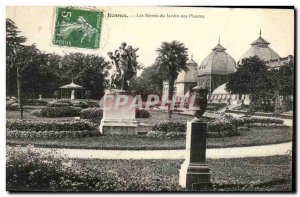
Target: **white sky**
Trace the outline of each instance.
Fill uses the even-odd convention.
[[[102,26],[100,48],[95,50],[64,47],[59,47],[52,44],[53,28],[55,21],[54,13],[55,7],[7,7],[6,17],[12,19],[16,23],[23,35],[28,38],[28,44],[36,43],[38,48],[47,52],[55,52],[59,54],[66,52],[73,52],[94,53],[106,57],[107,51],[113,51],[119,47],[120,43],[124,41],[133,46],[138,48],[139,62],[146,66],[152,65],[157,55],[156,50],[160,46],[162,41],[168,41],[177,40],[184,43],[189,50],[189,55],[193,54],[194,60],[199,63],[210,53],[212,48],[217,45],[219,34],[221,38],[221,44],[227,49],[227,53],[231,55],[236,61],[250,48],[250,43],[258,38],[260,28],[262,31],[262,37],[271,43],[270,47],[273,49],[282,57],[289,55],[294,55],[294,10],[270,9],[210,8],[190,8],[168,7],[99,7],[95,9],[103,10],[105,14]],[[204,18],[189,18],[185,19],[181,18],[136,18],[137,14],[147,14],[199,14],[204,15]],[[122,14],[128,14],[130,18],[107,18],[107,13]]]

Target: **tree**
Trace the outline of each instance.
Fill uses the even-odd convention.
[[[108,88],[108,80],[106,79],[108,75],[108,70],[111,68],[108,62],[104,61],[105,58],[94,55],[87,55],[80,53],[70,53],[61,58],[60,65],[61,85],[63,85],[70,82],[71,78],[72,79],[81,85],[87,90],[91,90],[92,94],[92,98],[96,99],[100,99],[104,95],[104,91],[107,86]]]
[[[46,61],[45,56],[45,55],[38,50],[35,45],[27,46],[20,45],[16,47],[15,53],[15,57],[14,66],[16,66],[17,76],[17,82],[18,98],[19,108],[20,106],[21,119],[23,119],[23,102],[22,104],[23,96],[23,92],[22,88],[23,84],[23,72],[31,66],[38,64],[42,64]]]
[[[293,106],[293,104],[290,96],[293,95],[294,85],[294,63],[295,62],[291,61],[290,62],[282,66],[278,69],[275,69],[271,71],[272,78],[275,88],[276,97],[279,98],[279,96],[283,96],[283,106],[280,106],[277,99],[276,106],[276,111],[279,112],[287,111],[292,110]]]
[[[250,98],[250,105],[249,112],[253,112],[258,109],[261,104],[269,105],[271,99],[275,98],[274,97],[275,84],[272,82],[272,78],[264,61],[259,59],[257,56],[252,57],[243,59],[241,64],[238,67],[236,72],[229,75],[229,80],[226,86],[227,90],[234,94],[248,94]]]
[[[130,81],[130,89],[132,92],[141,94],[146,96],[147,95],[155,93],[157,94],[161,94],[163,86],[163,79],[164,77],[162,72],[159,72],[159,65],[156,63],[151,66],[144,69],[140,76]]]
[[[32,97],[32,96],[35,98],[37,94],[43,94],[43,96],[52,97],[55,90],[57,90],[59,86],[60,78],[58,73],[59,67],[60,56],[55,54],[44,54],[44,59],[43,57],[42,62],[36,62],[26,69],[23,74],[23,88],[24,92],[25,92]]]
[[[164,73],[164,80],[167,80],[169,84],[169,89],[168,93],[169,101],[171,101],[173,97],[174,88],[174,84],[176,79],[178,75],[182,70],[186,70],[188,69],[186,63],[188,59],[187,54],[187,48],[185,48],[184,44],[179,42],[180,41],[171,41],[170,43],[166,42],[162,43],[160,48],[157,49],[158,55],[157,59],[158,67],[159,72]],[[168,105],[168,109],[169,117],[170,121],[172,118],[172,110],[170,106],[171,105]]]
[[[7,69],[8,75],[6,76],[10,76],[9,71],[15,69],[16,73],[17,82],[17,86],[18,102],[20,110],[21,119],[23,119],[23,115],[22,94],[22,74],[25,69],[30,65],[33,64],[34,60],[39,52],[35,46],[36,45],[29,46],[25,46],[21,45],[26,41],[26,38],[22,36],[19,36],[20,30],[19,32],[17,27],[13,21],[9,19],[6,19],[6,42],[7,64]],[[10,82],[10,78],[6,81]]]
[[[6,69],[6,74],[7,90],[7,94],[11,97],[14,92],[13,92],[16,88],[16,81],[12,79],[16,78],[16,68],[14,65],[16,48],[27,40],[26,39],[25,37],[19,35],[20,31],[18,31],[18,28],[14,22],[10,19],[6,19]]]

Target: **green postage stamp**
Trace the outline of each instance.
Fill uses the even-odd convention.
[[[101,30],[102,12],[98,11],[90,10],[86,10],[75,8],[67,8],[58,7],[56,10],[56,17],[54,33],[53,42],[54,45],[75,47],[84,48],[90,48],[92,49],[99,48],[100,36]]]

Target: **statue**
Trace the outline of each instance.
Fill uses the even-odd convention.
[[[136,76],[137,70],[137,66],[138,64],[136,58],[137,60],[138,55],[136,55],[138,48],[133,49],[130,45],[128,46],[124,41],[119,48],[118,50],[115,50],[114,55],[112,52],[108,52],[107,56],[111,59],[111,63],[115,69],[111,77],[110,84],[110,89],[128,90],[129,82],[132,78]]]

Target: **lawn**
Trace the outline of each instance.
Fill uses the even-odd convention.
[[[6,139],[7,144],[12,145],[25,145],[31,144],[37,147],[68,148],[100,149],[132,150],[143,150],[166,149],[185,149],[185,138],[177,139],[170,139],[152,138],[144,136],[136,135],[138,136],[127,136],[109,135],[104,136],[100,136],[76,138],[68,139],[69,138],[52,139],[47,141],[40,139]],[[248,131],[243,132],[241,136],[228,137],[218,138],[207,138],[207,147],[212,148],[231,147],[246,146],[261,145],[278,143],[287,142],[292,140],[292,129],[288,127],[280,128],[267,128],[264,127],[260,128],[252,128]]]
[[[82,191],[80,184],[83,180],[87,179],[85,183],[99,182],[100,184],[90,187],[85,186],[83,190],[88,191],[92,190],[101,191],[153,191],[185,191],[178,185],[179,175],[179,170],[183,160],[72,160],[72,169],[80,170],[80,176],[75,179],[77,183],[72,184],[72,179],[65,183],[69,191],[77,190]],[[211,171],[211,178],[212,186],[207,188],[203,188],[204,191],[292,191],[292,173],[291,156],[275,156],[252,158],[206,160]],[[42,188],[42,190],[58,191],[55,188]],[[107,184],[110,180],[109,187],[101,185]],[[19,188],[6,188],[9,190],[14,190]],[[20,188],[25,186],[15,183]],[[103,176],[107,182],[103,182]],[[28,186],[27,190],[33,189]],[[51,182],[50,177],[47,181]],[[70,187],[67,185],[75,185]],[[23,179],[27,178],[22,176]]]
[[[122,136],[109,135],[105,136],[86,137],[67,139],[69,138],[63,138],[47,140],[39,139],[7,139],[7,144],[12,145],[25,145],[31,144],[37,147],[53,147],[57,148],[61,147],[68,148],[104,149],[133,150],[143,150],[166,149],[185,149],[185,138],[177,139],[169,139],[151,138],[144,136]],[[279,128],[272,128],[262,127],[260,128],[251,128],[250,131],[242,131],[241,136],[217,138],[207,138],[207,147],[210,148],[233,147],[259,145],[272,144],[292,141],[292,128],[287,127]],[[152,110],[150,118],[142,119],[138,119],[138,121],[148,124],[153,124],[158,121],[168,119],[168,114],[164,112]],[[39,118],[30,114],[31,111],[42,107],[40,106],[25,106],[24,115],[25,119],[38,119],[43,120],[68,119],[73,120],[73,117],[55,118]],[[19,117],[19,111],[7,111],[7,119],[15,119]],[[173,117],[176,120],[190,120],[191,116],[178,114],[174,114]]]

